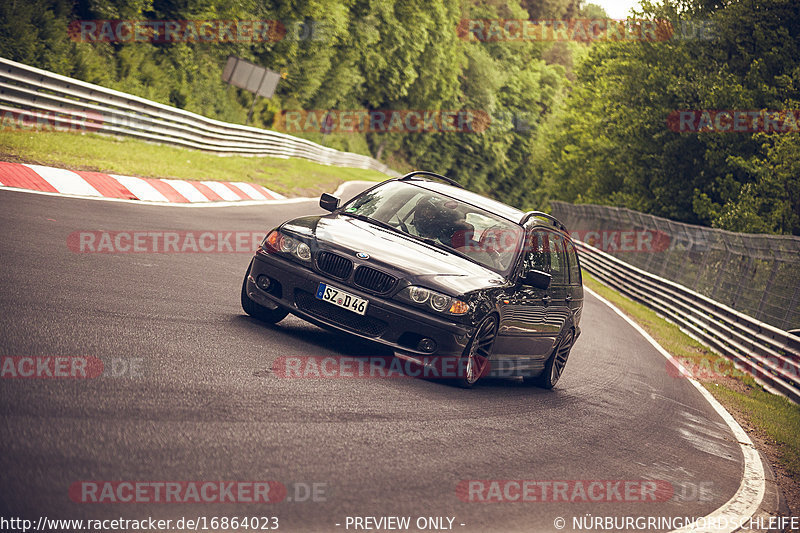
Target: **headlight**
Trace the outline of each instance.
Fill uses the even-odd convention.
[[[441,312],[448,308],[450,303],[450,297],[437,293],[433,293],[430,298],[430,306],[435,310]]]
[[[430,295],[430,291],[424,288],[415,286],[411,286],[408,290],[410,299],[415,302],[420,304],[425,303],[428,299]]]
[[[289,237],[282,236],[280,240],[280,250],[285,253],[291,253],[296,248],[297,242],[293,239]]]
[[[463,315],[469,312],[470,307],[467,303],[438,292],[423,287],[415,286],[409,286],[399,293],[399,296],[419,305],[425,305],[437,312],[455,315]]]
[[[276,230],[274,230],[267,235],[262,243],[262,247],[267,251],[280,252],[291,255],[305,262],[310,261],[312,256],[310,247],[305,243],[297,239],[287,236]]]
[[[305,243],[299,242],[295,249],[295,255],[300,259],[304,261],[310,261],[311,257],[311,251],[309,247]]]

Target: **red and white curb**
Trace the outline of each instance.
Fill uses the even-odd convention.
[[[0,187],[23,189],[55,194],[83,197],[179,204],[252,201],[285,200],[284,196],[257,184],[241,182],[201,181],[143,178],[85,171],[74,171],[37,165],[4,162],[0,161]]]

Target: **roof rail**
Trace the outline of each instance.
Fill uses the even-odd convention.
[[[436,178],[445,181],[446,183],[463,189],[463,185],[452,179],[439,174],[434,173],[429,171],[413,171],[397,179],[398,181],[407,180],[413,179],[418,176],[426,176]]]
[[[554,226],[568,233],[566,226],[562,223],[554,216],[550,214],[544,212],[538,211],[528,211],[522,218],[519,223],[523,225],[532,218],[544,218],[552,222]]]

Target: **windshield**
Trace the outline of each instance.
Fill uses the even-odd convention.
[[[520,245],[523,229],[518,225],[482,209],[437,192],[426,189],[407,182],[394,181],[376,188],[353,200],[344,207],[344,214],[364,216],[390,226],[403,233],[417,237],[431,244],[453,250],[482,265],[504,275],[508,275]]]

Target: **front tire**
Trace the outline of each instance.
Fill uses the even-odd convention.
[[[489,315],[480,322],[461,357],[457,366],[459,375],[455,382],[461,387],[470,388],[488,371],[493,347],[498,332],[498,318],[494,315]]]
[[[250,273],[249,267],[243,281],[241,292],[241,304],[244,311],[252,317],[267,323],[274,324],[280,321],[288,315],[288,311],[282,307],[278,306],[274,309],[270,309],[257,303],[250,298],[247,293],[247,279]]]
[[[523,381],[545,389],[552,389],[560,379],[566,364],[575,339],[575,332],[573,328],[569,328],[561,338],[554,349],[552,354],[548,360],[542,373],[538,376],[529,378],[525,377]]]

